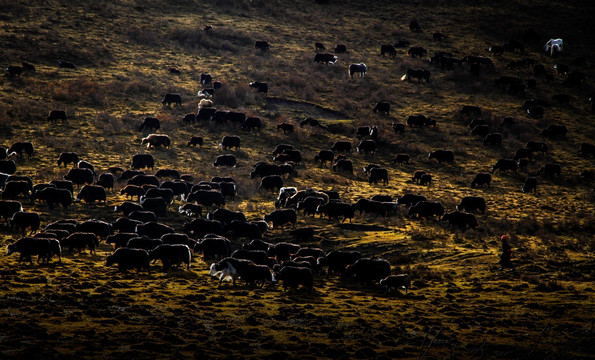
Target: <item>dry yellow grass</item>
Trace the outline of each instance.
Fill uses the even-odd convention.
[[[238,181],[239,196],[226,207],[244,211],[249,219],[259,219],[274,208],[274,195],[257,191],[258,182],[248,176],[254,162],[269,160],[275,144],[291,143],[301,150],[305,161],[285,183],[289,186],[334,189],[348,202],[381,193],[396,197],[411,191],[442,202],[449,212],[464,195],[484,196],[488,205],[487,214],[478,214],[479,229],[458,232],[437,221],[409,218],[403,210],[391,219],[357,216],[351,225],[299,216],[298,225],[316,228],[315,245],[325,249],[350,248],[390,260],[394,273],[408,272],[414,280],[410,294],[384,294],[381,289],[338,278],[316,277],[315,292],[285,292],[278,285],[260,288],[221,286],[207,276],[207,265],[198,258],[190,271],[146,274],[123,274],[103,264],[111,249],[102,243],[97,255],[65,255],[63,265],[21,265],[15,255],[0,259],[0,358],[239,358],[417,358],[441,329],[424,358],[514,358],[587,359],[593,354],[595,196],[592,184],[578,177],[580,170],[593,170],[593,159],[578,157],[579,145],[595,138],[594,114],[587,112],[587,99],[595,93],[592,86],[594,45],[588,37],[593,5],[587,2],[538,1],[474,2],[453,1],[383,2],[348,1],[319,6],[310,1],[253,0],[76,2],[49,0],[40,5],[37,1],[0,2],[0,57],[3,66],[34,63],[37,73],[0,79],[0,145],[7,146],[17,141],[33,141],[36,151],[32,158],[18,162],[18,173],[31,176],[37,184],[62,177],[68,170],[55,167],[59,152],[76,151],[103,173],[111,166],[129,167],[133,153],[153,153],[159,168],[174,168],[205,181],[216,175],[230,175]],[[550,83],[538,77],[537,87],[525,96],[548,99],[557,92],[570,95],[570,105],[548,108],[543,119],[527,119],[520,107],[525,97],[510,95],[492,86],[501,74],[531,78],[530,68],[507,70],[508,61],[533,58],[552,73],[554,63],[563,62],[587,74],[587,81],[579,87],[564,87],[561,74]],[[566,140],[545,139],[552,152],[537,156],[528,171],[535,172],[544,162],[562,163],[562,178],[540,180],[537,194],[521,193],[525,175],[493,174],[492,188],[470,188],[474,173],[489,170],[498,158],[508,158],[528,140],[540,140],[539,131],[551,123],[564,123],[569,131]],[[379,56],[379,45],[405,39],[429,52],[450,51],[457,59],[469,55],[488,56],[487,47],[520,37],[530,27],[543,39],[527,44],[525,54],[506,52],[474,80],[465,66],[449,71],[407,56],[402,48],[394,59]],[[259,133],[250,135],[236,128],[203,125],[187,126],[180,121],[186,113],[195,112],[201,72],[208,72],[224,84],[224,94],[214,98],[216,107],[246,112],[262,118],[267,126]],[[372,157],[352,153],[354,176],[339,174],[312,162],[316,153],[340,139],[357,144],[355,127],[374,124],[381,129],[379,149]],[[43,225],[61,218],[116,220],[113,206],[125,200],[118,184],[104,205],[75,204],[67,210],[48,211],[46,206],[20,199],[27,210],[40,212]],[[518,120],[514,128],[505,131],[502,147],[484,147],[457,111],[464,104],[479,105],[492,128],[508,115]],[[142,147],[138,125],[145,116],[157,116],[173,142],[171,150],[148,150]],[[242,136],[236,169],[216,169],[210,164],[223,152],[216,146],[224,135]],[[312,63],[315,41],[322,41],[330,51],[341,42],[349,49],[334,66]],[[439,121],[436,129],[407,128],[404,136],[392,133],[391,122],[404,122],[410,114],[426,114]],[[498,271],[499,236],[511,233],[517,271]],[[361,169],[372,162],[389,168],[390,185],[370,185]],[[563,36],[567,51],[558,58],[545,57],[539,50],[548,37]],[[430,84],[407,83],[398,79],[413,66],[431,70]],[[453,148],[457,161],[445,167],[427,159],[428,151]],[[253,80],[269,82],[269,96],[298,102],[268,102],[247,86]],[[48,110],[65,109],[71,117],[67,126],[46,124]],[[430,188],[411,183],[411,176],[418,168],[431,172],[436,181]],[[179,92],[184,100],[182,108],[163,108],[160,101],[165,92]],[[366,78],[348,79],[348,64],[364,61],[370,69]],[[306,116],[316,117],[333,129],[331,133],[297,125]],[[382,99],[393,105],[389,119],[372,113],[371,108]],[[4,245],[21,237],[4,226],[0,227],[0,244]],[[297,132],[288,136],[276,131],[277,122],[294,122]],[[411,165],[393,166],[392,159],[397,152],[410,153]],[[185,219],[172,211],[163,221],[180,230]],[[205,146],[193,149],[184,146],[192,135],[204,136]],[[263,54],[253,49],[254,40],[269,41],[272,51]],[[267,234],[266,241],[292,240],[277,229]],[[407,27],[411,18],[417,17],[424,31],[414,34]],[[77,70],[57,69],[58,59],[75,62]],[[434,30],[447,35],[443,42],[431,40]],[[168,66],[181,69],[181,76],[167,73]],[[587,59],[584,65],[573,64],[580,56]],[[206,24],[214,27],[208,34],[201,30]]]

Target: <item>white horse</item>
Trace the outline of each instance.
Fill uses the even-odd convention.
[[[349,67],[349,73],[352,79],[355,72],[356,72],[360,73],[360,77],[365,77],[367,69],[367,67],[364,63],[360,63],[358,64],[351,64]]]
[[[547,42],[546,43],[544,47],[544,51],[550,53],[550,56],[552,56],[556,53],[564,51],[563,50],[563,40],[560,38],[556,39],[551,39]]]

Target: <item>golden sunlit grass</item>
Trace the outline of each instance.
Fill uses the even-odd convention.
[[[137,1],[73,3],[53,0],[44,3],[0,1],[0,57],[4,66],[31,62],[37,73],[0,78],[0,145],[8,146],[17,141],[33,141],[36,151],[31,159],[17,161],[18,173],[31,176],[36,184],[60,178],[69,170],[55,166],[60,151],[75,151],[102,173],[112,166],[129,167],[133,153],[153,153],[157,169],[174,168],[205,181],[216,175],[235,177],[239,195],[226,206],[256,220],[274,208],[275,195],[257,190],[258,180],[248,178],[254,163],[271,159],[275,145],[288,142],[301,151],[304,160],[284,185],[337,190],[345,202],[375,195],[415,193],[440,202],[451,212],[463,196],[484,196],[489,209],[478,217],[480,227],[462,232],[433,219],[413,219],[402,207],[394,218],[357,216],[350,224],[299,216],[298,226],[314,226],[317,236],[309,245],[330,249],[348,248],[390,260],[394,273],[408,272],[413,280],[411,292],[386,294],[378,287],[337,278],[316,277],[315,292],[285,291],[269,284],[262,289],[224,284],[220,287],[206,275],[208,264],[196,258],[190,271],[163,273],[156,264],[152,275],[120,272],[103,264],[111,248],[103,243],[95,256],[65,254],[63,265],[20,265],[15,255],[0,260],[3,338],[0,342],[0,357],[167,358],[218,357],[295,358],[588,358],[593,351],[592,343],[595,212],[593,184],[577,176],[581,170],[593,170],[593,159],[577,156],[581,142],[593,142],[595,126],[586,101],[593,94],[591,57],[595,51],[587,38],[591,4],[511,2],[497,3],[452,1],[404,3],[352,1],[319,5],[309,1]],[[527,91],[526,97],[549,99],[556,93],[569,94],[570,105],[552,106],[541,120],[528,118],[520,107],[525,96],[507,94],[493,85],[502,74],[534,79],[530,67],[506,70],[509,61],[532,57],[553,74],[553,65],[561,61],[587,74],[587,81],[579,87],[564,87],[562,75],[554,75],[553,83],[537,77],[537,88]],[[433,53],[448,50],[458,59],[468,55],[489,56],[487,48],[521,36],[532,27],[543,40],[527,43],[525,54],[507,52],[494,58],[495,69],[483,68],[475,79],[464,65],[447,71],[406,55],[407,49],[397,49],[397,58],[379,57],[379,46],[404,39]],[[475,173],[488,171],[499,158],[509,158],[530,139],[548,143],[550,154],[536,154],[527,171],[534,174],[544,163],[561,163],[562,178],[540,178],[536,195],[520,192],[527,174],[493,173],[492,187],[470,188]],[[261,117],[266,126],[258,133],[249,134],[236,127],[211,124],[183,125],[182,117],[197,110],[200,75],[205,71],[224,84],[213,99],[216,107]],[[376,124],[381,131],[376,154],[366,156],[353,152],[354,174],[337,173],[312,161],[318,151],[344,139],[357,146],[356,127]],[[48,211],[46,206],[20,199],[27,210],[41,213],[42,225],[61,218],[116,220],[113,206],[125,200],[119,182],[103,204],[76,203],[66,210]],[[492,130],[508,115],[517,121],[513,128],[503,130],[503,146],[487,147],[469,131],[469,119],[457,113],[461,105],[479,105]],[[172,149],[146,150],[138,126],[147,115],[161,119],[160,131],[172,138]],[[321,40],[330,53],[339,42],[349,49],[333,66],[313,63],[314,45]],[[510,233],[517,271],[498,271],[499,236]],[[437,120],[436,128],[407,128],[404,135],[392,133],[391,122],[404,123],[411,114],[425,114]],[[373,162],[389,169],[389,185],[370,185],[361,168]],[[539,49],[548,37],[563,36],[567,46],[560,58],[545,57]],[[553,123],[563,123],[569,128],[567,139],[543,139],[538,132]],[[409,67],[431,70],[431,83],[399,81]],[[453,149],[456,163],[441,166],[426,155],[435,149]],[[239,166],[231,169],[212,167],[213,159],[224,153],[236,154]],[[223,152],[218,145],[224,135],[241,135],[241,149]],[[346,68],[353,62],[365,62],[369,68],[367,77],[350,79]],[[67,110],[69,125],[45,123],[50,109]],[[180,230],[186,219],[176,212],[178,200],[162,221]],[[428,187],[410,181],[416,169],[432,173],[435,182]],[[161,100],[168,91],[182,94],[183,106],[162,107]],[[332,131],[298,126],[304,117],[316,117]],[[370,111],[379,100],[391,102],[391,116],[380,116]],[[268,100],[247,85],[252,81],[266,81],[270,86]],[[275,229],[265,236],[267,241],[294,241],[288,233]],[[3,246],[21,236],[2,225],[0,242]],[[286,136],[275,128],[279,122],[293,122],[297,131]],[[391,163],[396,153],[409,153],[412,163],[398,166]],[[204,146],[190,149],[185,144],[195,134],[204,137]],[[265,53],[253,49],[254,40],[268,40],[272,49]],[[58,59],[77,63],[77,70],[58,69]],[[407,27],[415,16],[424,31],[412,34]],[[447,35],[442,42],[431,39],[435,30]],[[422,351],[441,328],[440,333],[424,357]],[[586,65],[574,65],[579,57],[587,57]],[[180,69],[180,75],[168,73],[169,66]],[[541,17],[556,10],[556,19]]]

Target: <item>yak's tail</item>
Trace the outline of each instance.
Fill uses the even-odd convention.
[[[407,74],[406,74],[402,76],[400,80],[403,81],[407,80]]]

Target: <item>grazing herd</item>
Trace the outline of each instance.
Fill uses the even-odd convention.
[[[155,158],[149,153],[133,155],[129,170],[117,168],[98,175],[90,162],[80,159],[77,152],[61,152],[56,166],[70,168],[64,177],[44,184],[34,184],[30,177],[15,175],[17,162],[27,161],[36,153],[33,142],[16,142],[0,153],[1,216],[14,231],[23,234],[21,238],[7,247],[7,254],[20,253],[20,261],[32,261],[35,254],[39,263],[47,263],[55,256],[61,263],[63,250],[94,254],[102,241],[113,246],[113,251],[106,259],[106,266],[117,264],[121,271],[133,270],[151,272],[151,263],[160,259],[165,272],[180,265],[190,270],[194,257],[201,255],[205,261],[213,260],[208,273],[222,282],[240,280],[251,286],[282,282],[285,289],[302,287],[309,290],[314,287],[316,277],[325,274],[357,279],[363,284],[376,283],[388,293],[392,289],[410,289],[412,279],[406,274],[392,274],[390,263],[384,259],[363,256],[359,251],[337,250],[330,251],[299,245],[300,240],[313,239],[315,231],[312,227],[296,228],[301,215],[306,222],[316,217],[345,222],[360,217],[387,218],[405,214],[411,219],[436,219],[459,231],[478,228],[480,224],[475,213],[485,214],[488,207],[482,196],[464,196],[450,213],[442,202],[411,193],[394,198],[386,193],[358,199],[353,203],[342,201],[338,192],[285,186],[289,176],[308,161],[293,144],[279,144],[273,151],[271,161],[257,162],[249,173],[250,179],[259,178],[258,191],[278,194],[274,209],[259,219],[248,219],[243,212],[226,209],[226,203],[234,201],[238,191],[235,179],[227,177],[198,182],[174,169],[160,169],[153,175],[144,173],[155,168]],[[206,123],[235,126],[249,132],[261,130],[265,125],[262,119],[242,112],[218,110],[211,99],[222,84],[207,73],[201,73],[198,113],[185,115],[182,122],[187,125]],[[126,181],[120,192],[131,200],[116,205],[113,212],[124,215],[110,223],[96,219],[81,221],[65,218],[42,227],[39,213],[24,210],[21,201],[45,202],[50,210],[66,209],[76,202],[104,205],[118,183]],[[477,173],[470,184],[470,188],[491,187],[493,173],[516,173],[524,171],[536,152],[549,156],[547,142],[529,141],[509,158],[501,158],[486,172]],[[471,135],[481,137],[484,146],[496,148],[504,145],[503,129],[516,126],[515,119],[505,118],[495,133],[482,117],[482,109],[475,105],[464,105],[456,116],[470,121]],[[344,176],[354,176],[353,147],[351,140],[335,140],[328,149],[320,149],[313,159],[314,163]],[[458,60],[449,53],[439,52],[428,61],[446,71],[466,63],[475,78],[486,68],[496,67],[490,58],[470,55]],[[357,127],[355,136],[359,142],[354,150],[366,159],[376,156],[386,142],[379,141],[381,132],[377,125]],[[537,193],[538,176],[549,179],[562,177],[562,165],[555,163],[544,163],[535,174],[528,174],[521,189],[522,193]],[[407,116],[405,123],[391,123],[394,133],[404,136],[406,129],[437,128],[437,121],[422,113]],[[370,162],[363,170],[370,185],[381,187],[391,184],[389,169]],[[501,75],[494,83],[495,88],[512,95],[524,94],[527,87],[521,78]],[[336,64],[339,55],[347,51],[345,44],[338,44],[332,53],[327,53],[323,43],[316,41],[314,63]],[[160,148],[173,150],[172,139],[166,134],[150,133],[140,141],[149,150]],[[523,102],[522,108],[529,118],[542,119],[550,105],[546,100],[533,99]],[[456,165],[454,150],[437,149],[428,153],[427,162],[435,159],[439,166]],[[175,201],[183,202],[177,209],[188,220],[180,230],[159,221],[168,216]],[[566,139],[569,129],[563,124],[550,124],[537,135],[549,139]],[[523,43],[510,41],[505,44],[488,47],[491,55],[501,57],[505,51],[524,53]],[[402,80],[430,83],[430,70],[408,68]],[[566,64],[556,64],[557,74],[567,74],[567,86],[575,86],[584,81],[584,74],[571,72]],[[436,178],[424,170],[416,170],[410,182],[424,186],[436,186]],[[241,150],[241,136],[225,135],[218,147],[228,152]],[[262,239],[269,230],[294,235],[296,242],[267,242]],[[237,154],[227,153],[215,157],[213,167],[237,167]],[[409,41],[402,40],[397,43],[380,45],[380,56],[396,57],[397,49],[409,46]],[[161,128],[160,119],[146,116],[137,130],[154,132]],[[166,93],[161,101],[163,107],[182,107],[182,96],[177,93]],[[362,62],[348,65],[349,78],[366,77],[368,66]],[[68,124],[66,111],[52,109],[46,119],[50,124]],[[20,76],[25,71],[36,71],[31,64],[6,67],[8,77]],[[372,111],[380,116],[390,116],[390,102],[379,101]],[[408,48],[407,57],[423,59],[428,51],[419,45]],[[410,155],[398,152],[391,161],[396,166],[410,165]],[[269,90],[268,82],[252,81],[249,86],[266,97]],[[582,157],[595,157],[595,145],[583,142],[579,152]],[[318,127],[328,132],[329,128],[315,119],[306,117],[299,126]],[[254,42],[254,49],[264,54],[273,47],[265,39]],[[293,123],[283,122],[276,125],[286,136],[295,132]],[[531,63],[533,75],[541,77],[547,75],[543,65]],[[204,146],[203,136],[193,136],[187,143],[188,147]],[[408,28],[415,33],[422,32],[418,20],[412,19]],[[558,94],[552,100],[568,105],[568,95]],[[60,68],[77,69],[73,63],[59,61]],[[445,35],[435,31],[432,39],[443,42]],[[584,178],[593,177],[592,171],[584,170]],[[181,70],[169,68],[169,73],[179,75]],[[238,247],[240,238],[248,241]]]

